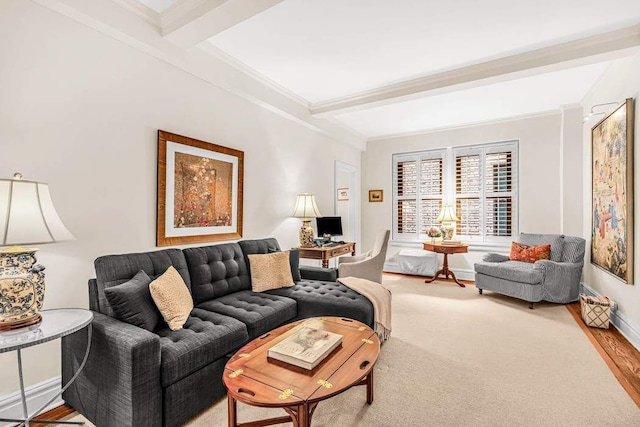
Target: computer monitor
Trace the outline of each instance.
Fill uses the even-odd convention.
[[[332,236],[342,236],[343,232],[341,218],[340,216],[336,216],[330,217],[326,216],[316,218],[318,237],[322,237],[327,236],[330,238]]]

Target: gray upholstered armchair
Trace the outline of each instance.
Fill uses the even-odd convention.
[[[482,262],[476,263],[474,267],[476,272],[475,285],[481,295],[485,289],[524,300],[530,303],[529,307],[533,309],[533,302],[546,301],[557,303],[568,303],[578,300],[585,250],[585,239],[575,237],[553,234],[544,235],[538,234],[521,233],[517,242],[530,246],[551,244],[551,260],[542,260],[531,263],[509,260],[508,256],[497,254],[486,254]]]
[[[390,230],[382,230],[377,236],[372,249],[365,253],[356,256],[340,257],[338,260],[338,277],[356,277],[366,279],[378,283],[382,283],[382,272],[385,260]]]

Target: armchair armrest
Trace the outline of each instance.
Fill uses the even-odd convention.
[[[369,257],[363,260],[355,261],[356,262],[340,263],[338,266],[338,278],[351,277],[357,277],[369,280],[378,283],[382,283],[382,274],[385,258],[385,253],[381,253],[373,257]]]
[[[161,358],[159,337],[151,332],[123,322],[100,313],[94,312],[93,326],[90,352],[85,367],[74,382],[63,394],[64,400],[97,425],[162,425],[162,395],[160,362]],[[87,344],[87,328],[62,338],[62,377],[65,384],[76,372],[83,358]]]
[[[504,262],[510,260],[509,256],[493,253],[488,253],[483,256],[482,260],[486,262]]]
[[[300,274],[302,279],[309,280],[314,280],[331,282],[335,282],[337,278],[337,270],[333,268],[326,268],[310,266],[299,266]]]
[[[577,301],[579,297],[580,281],[583,266],[582,263],[555,262],[548,260],[539,260],[534,263],[533,268],[541,272],[543,276],[542,284],[543,288],[543,299],[547,301],[559,303],[567,303]]]

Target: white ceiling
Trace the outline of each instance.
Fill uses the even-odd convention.
[[[366,136],[378,136],[478,123],[557,110],[559,106],[580,102],[585,94],[610,63],[604,62],[505,82],[387,105],[381,107],[344,114],[335,118]]]
[[[415,78],[448,71],[626,27],[640,23],[640,0],[541,0],[522,2],[510,0],[460,0],[447,2],[438,0],[284,0],[210,38],[208,42],[268,79],[313,105]],[[354,112],[336,111],[329,115],[369,137],[430,129],[558,109],[561,105],[579,102],[602,72],[607,64],[602,64],[568,69],[526,78],[511,77],[507,82],[489,85],[481,83],[468,90],[450,89],[448,94],[424,94],[422,99],[408,101],[400,99],[382,107],[369,106]],[[548,68],[553,71],[567,66]]]

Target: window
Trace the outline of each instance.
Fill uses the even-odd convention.
[[[466,241],[477,242],[509,242],[517,231],[517,142],[509,142],[398,154],[393,155],[394,177],[394,240],[424,241],[427,228],[433,225],[439,225],[436,220],[443,203],[452,204],[460,221],[456,222],[456,236]]]

